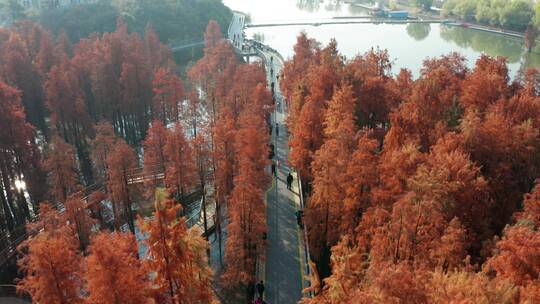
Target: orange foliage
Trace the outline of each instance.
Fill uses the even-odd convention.
[[[132,199],[129,187],[129,175],[134,168],[136,168],[137,162],[137,157],[135,152],[124,140],[119,140],[114,146],[112,151],[108,156],[107,160],[108,176],[107,186],[109,192],[109,196],[113,204],[114,219],[115,227],[118,230],[121,224],[121,219],[128,223],[130,229],[134,234],[135,230],[134,217],[132,207]]]
[[[77,247],[77,241],[66,234],[55,234],[45,231],[26,241],[19,247],[19,251],[23,252],[23,256],[18,262],[19,267],[26,275],[22,280],[18,282],[17,288],[30,294],[34,302],[46,303],[73,304],[82,303],[82,280],[80,276],[81,262],[82,258]]]
[[[154,119],[161,121],[165,126],[168,121],[174,122],[178,122],[180,118],[182,102],[184,97],[184,86],[182,80],[172,72],[164,68],[159,68],[154,73],[154,78],[152,83],[154,96],[153,99],[153,107],[152,107]]]
[[[49,172],[48,180],[51,188],[51,195],[54,199],[55,203],[64,202],[67,198],[68,194],[75,190],[76,185],[79,184],[78,168],[74,152],[72,146],[66,143],[59,137],[55,135],[50,143],[47,157],[43,165],[46,171]]]
[[[188,193],[196,183],[195,176],[196,168],[193,156],[192,148],[190,144],[186,139],[186,135],[181,123],[176,123],[173,130],[170,131],[167,135],[166,143],[164,147],[164,151],[167,162],[167,166],[165,170],[165,183],[168,189],[176,193],[181,197]]]
[[[141,222],[142,231],[148,235],[145,242],[148,247],[148,257],[144,262],[146,269],[156,274],[152,280],[152,284],[160,295],[159,303],[212,303],[212,295],[210,287],[211,272],[209,268],[206,254],[207,244],[200,236],[200,231],[196,229],[187,229],[183,219],[178,217],[181,205],[171,200],[161,202],[156,201],[156,209],[153,220]]]
[[[165,169],[167,165],[167,162],[165,150],[167,139],[169,132],[160,121],[153,121],[143,144],[144,149],[143,170],[144,175],[148,178],[144,182],[147,197],[152,197],[158,184],[158,174],[165,173]]]
[[[84,276],[87,291],[89,295],[86,299],[87,303],[104,304],[119,304],[124,303],[143,304],[150,303],[150,286],[147,275],[143,270],[137,255],[137,246],[134,235],[123,233],[102,233],[92,237],[92,244],[89,248],[90,254],[86,257],[87,269]]]

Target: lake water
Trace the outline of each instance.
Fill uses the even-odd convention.
[[[394,61],[394,72],[398,72],[400,68],[408,68],[417,76],[425,58],[436,57],[453,52],[458,52],[467,58],[469,66],[473,66],[477,58],[483,53],[495,56],[505,56],[509,65],[510,74],[513,78],[521,67],[540,67],[540,48],[536,48],[532,54],[526,54],[521,39],[459,27],[455,27],[439,24],[340,24],[338,25],[258,27],[246,29],[246,35],[250,38],[256,36],[270,46],[276,49],[286,58],[293,56],[293,48],[298,34],[303,31],[323,44],[327,44],[333,38],[337,39],[339,51],[348,58],[377,47],[388,50],[391,57]],[[223,0],[224,4],[235,10],[249,14],[253,23],[279,23],[309,21],[321,21],[340,16],[366,16],[366,10],[338,0]]]

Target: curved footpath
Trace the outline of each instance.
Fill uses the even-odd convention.
[[[265,64],[269,86],[274,81],[276,104],[276,108],[272,116],[273,128],[271,137],[275,150],[274,163],[279,162],[277,177],[272,187],[267,193],[267,212],[268,244],[265,265],[259,276],[265,281],[264,299],[269,304],[297,303],[302,298],[302,289],[308,286],[303,271],[305,263],[301,231],[296,222],[295,212],[300,208],[300,198],[296,178],[292,190],[288,190],[286,184],[286,177],[292,169],[289,165],[288,158],[289,149],[288,142],[288,131],[285,123],[287,115],[287,106],[280,90],[276,75],[279,75],[283,66],[283,59],[277,52],[271,49],[265,49],[263,45],[259,52]],[[279,126],[279,136],[276,131],[276,122]]]

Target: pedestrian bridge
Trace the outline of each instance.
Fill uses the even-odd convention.
[[[199,47],[204,45],[204,40],[201,38],[194,38],[196,39],[191,39],[175,41],[172,41],[168,44],[171,49],[173,53],[176,52],[186,49],[195,47]]]
[[[285,22],[276,22],[248,24],[245,25],[246,28],[269,27],[286,26],[314,26],[329,25],[352,24],[398,24],[421,23],[449,23],[453,22],[452,20],[442,19],[403,19],[381,18],[352,18],[348,19],[341,19],[321,20],[317,20],[309,21],[303,20],[295,21],[293,20]]]
[[[25,240],[29,237],[26,224],[17,227],[7,234],[0,237],[0,267],[7,263],[10,259],[14,257],[17,252],[17,247]],[[135,186],[142,184],[147,181],[159,181],[164,179],[165,175],[161,166],[151,166],[149,171],[142,168],[138,168],[134,169],[128,173],[128,185]],[[97,191],[105,192],[105,181],[100,181],[85,188],[73,194],[80,196],[80,200],[84,203],[84,207],[88,209],[94,204],[102,202],[94,202],[90,200],[90,196]],[[189,227],[198,226],[204,232],[203,221],[200,215],[200,205],[195,206],[188,206],[186,212],[190,215],[186,222]],[[201,189],[195,189],[195,191],[188,193],[185,197],[186,202],[195,202],[193,195],[201,195]],[[65,210],[64,205],[60,203],[55,206],[59,215],[64,214]],[[214,224],[213,220],[207,218],[207,228],[212,229]],[[39,218],[36,216],[28,222],[37,222]],[[214,208],[206,211],[211,215]],[[40,226],[34,230],[37,232],[41,231]],[[0,287],[0,297],[2,290]]]

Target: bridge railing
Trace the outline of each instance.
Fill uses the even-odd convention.
[[[30,296],[27,294],[18,292],[15,285],[0,285],[0,299],[3,298],[15,298],[30,302],[31,300]]]
[[[27,224],[16,227],[10,232],[0,237],[0,265],[3,265],[17,253],[17,248],[29,235],[27,228],[28,223],[34,223],[38,221],[39,217],[37,215],[31,218],[30,218]],[[132,184],[141,182],[152,179],[162,179],[165,174],[157,172],[157,166],[151,166],[146,176],[142,168],[136,168],[129,172],[128,184]],[[84,202],[84,207],[87,208],[91,207],[94,202],[89,201],[89,197],[93,192],[105,189],[104,188],[104,182],[97,182],[79,191],[72,194],[73,195],[79,195],[82,202]],[[56,204],[57,214],[62,215],[65,211],[65,206],[61,203]],[[39,226],[33,227],[31,234],[38,233],[44,228]]]

